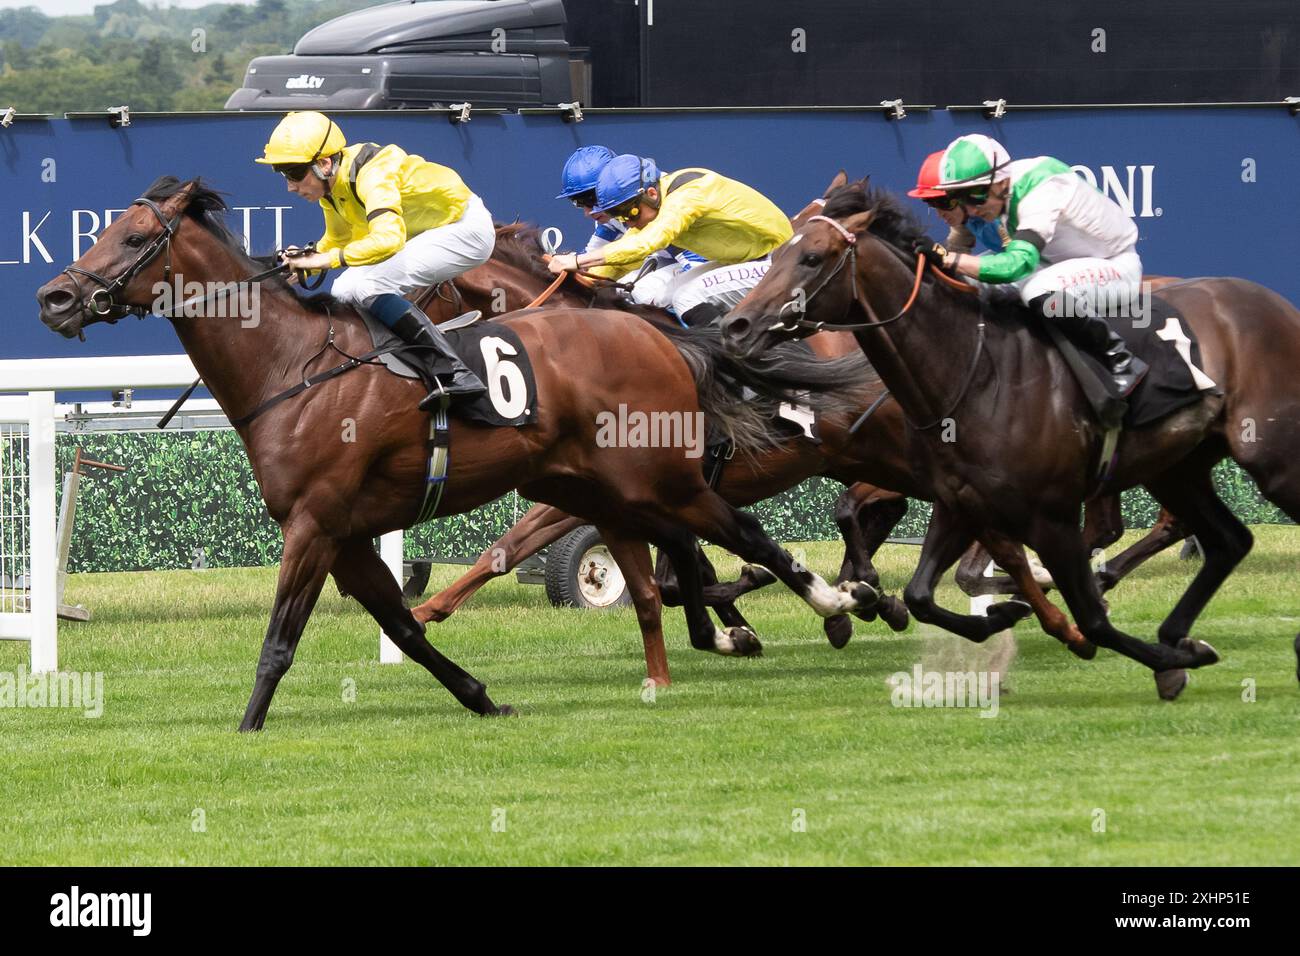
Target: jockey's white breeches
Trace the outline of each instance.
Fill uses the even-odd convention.
[[[488,261],[495,246],[495,229],[492,217],[479,197],[472,193],[461,219],[408,238],[403,248],[386,260],[373,264],[346,267],[335,279],[331,291],[342,300],[365,306],[380,294],[391,293],[403,296],[416,289],[448,280]]]

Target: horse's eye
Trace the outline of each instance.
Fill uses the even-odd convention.
[[[142,234],[133,234],[126,238],[125,243],[128,247],[137,248],[143,246],[146,240]]]
[[[815,267],[821,264],[822,258],[820,254],[811,252],[805,254],[800,261],[802,265],[810,267]]]

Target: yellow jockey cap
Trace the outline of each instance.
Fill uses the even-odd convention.
[[[312,163],[322,157],[332,156],[346,146],[346,140],[339,126],[322,113],[314,111],[290,112],[276,127],[265,147],[264,156],[254,161],[264,164],[301,164]]]

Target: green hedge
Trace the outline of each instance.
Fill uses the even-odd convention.
[[[105,571],[193,567],[200,555],[208,567],[267,565],[279,561],[282,545],[279,529],[268,517],[238,437],[230,430],[192,433],[59,435],[57,451],[60,475],[70,467],[78,443],[89,458],[125,465],[126,474],[94,471],[83,483],[70,559],[70,571]],[[512,493],[469,514],[435,521],[412,530],[406,537],[406,555],[476,555],[512,525],[529,504]],[[843,489],[838,483],[816,477],[751,509],[777,540],[834,539],[838,533],[833,520],[833,502]],[[1216,485],[1233,510],[1248,523],[1286,522],[1286,516],[1260,497],[1252,481],[1232,463],[1223,463],[1216,472]],[[1130,527],[1150,527],[1159,509],[1147,493],[1139,490],[1124,494],[1124,518]],[[929,511],[928,505],[914,501],[895,534],[901,537],[921,537]],[[0,462],[7,451],[0,446]]]

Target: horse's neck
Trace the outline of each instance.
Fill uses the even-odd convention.
[[[220,299],[206,306],[207,315],[173,318],[173,327],[208,390],[231,420],[247,414],[266,399],[298,379],[303,365],[325,340],[327,322],[324,317],[306,313],[293,294],[270,284],[242,287],[222,312]],[[177,257],[175,274],[186,282],[216,283],[241,282],[248,277],[248,268],[215,240],[205,235],[203,241]],[[240,302],[254,305],[251,314],[240,314]]]
[[[926,424],[947,413],[959,388],[963,387],[980,338],[976,318],[964,323],[965,315],[955,315],[935,289],[923,287],[906,315],[881,328],[854,331],[854,335],[887,388],[914,423]],[[859,254],[858,288],[875,313],[875,320],[887,320],[901,312],[910,294],[915,275],[882,246],[866,243]],[[873,321],[856,302],[852,323]]]

